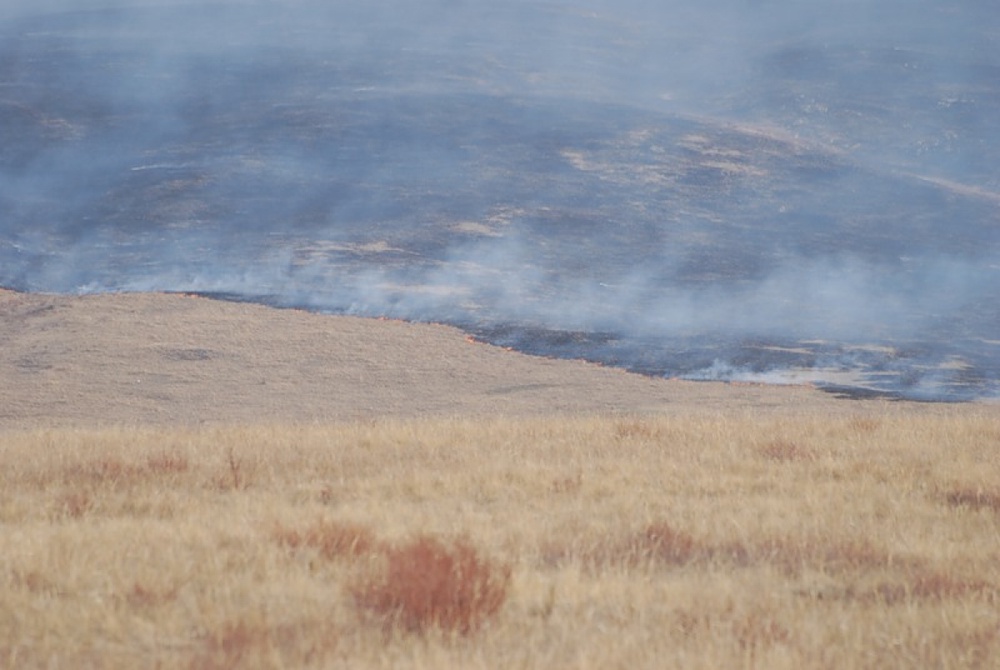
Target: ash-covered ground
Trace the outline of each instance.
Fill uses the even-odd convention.
[[[1000,5],[987,1],[869,0],[826,2],[723,0],[544,2],[183,2],[18,0],[0,12],[0,286],[61,293],[155,290],[199,293],[324,311],[455,323],[486,340],[538,354],[585,358],[650,374],[695,378],[817,383],[839,393],[958,401],[1000,395]]]

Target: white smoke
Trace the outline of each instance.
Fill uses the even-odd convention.
[[[920,342],[912,363],[932,388],[966,364],[986,377],[978,392],[995,394],[997,291],[1000,281],[1000,184],[997,180],[1000,6],[989,2],[725,0],[537,2],[249,0],[201,3],[176,0],[13,0],[0,11],[0,285],[56,291],[172,290],[241,296],[338,312],[469,323],[504,323],[566,331],[603,331],[641,339],[801,340],[844,343],[837,361],[814,361],[816,369],[850,368],[852,346]],[[692,377],[775,377],[723,357]]]

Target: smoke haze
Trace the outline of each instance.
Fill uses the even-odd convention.
[[[1000,385],[1000,5],[988,1],[876,0],[800,3],[789,0],[543,1],[232,2],[35,0],[0,8],[0,285],[25,290],[69,292],[161,290],[191,292],[334,312],[454,323],[487,340],[539,354],[581,357],[656,375],[783,382],[813,381],[837,391],[945,401],[998,396]]]

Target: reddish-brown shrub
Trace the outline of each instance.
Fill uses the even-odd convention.
[[[496,614],[505,602],[510,580],[510,566],[496,564],[480,557],[475,548],[465,541],[458,541],[450,546],[432,537],[421,535],[404,545],[386,548],[384,571],[373,578],[366,578],[352,589],[355,602],[360,609],[380,619],[386,626],[421,632],[433,628],[466,635],[478,630],[484,622]]]

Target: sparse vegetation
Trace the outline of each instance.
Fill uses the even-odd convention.
[[[369,421],[329,426],[255,426],[191,429],[48,430],[0,433],[0,667],[198,668],[365,667],[840,668],[844,667],[989,668],[1000,664],[1000,417],[990,406],[959,411],[863,413],[856,416],[600,417],[500,420]]]

